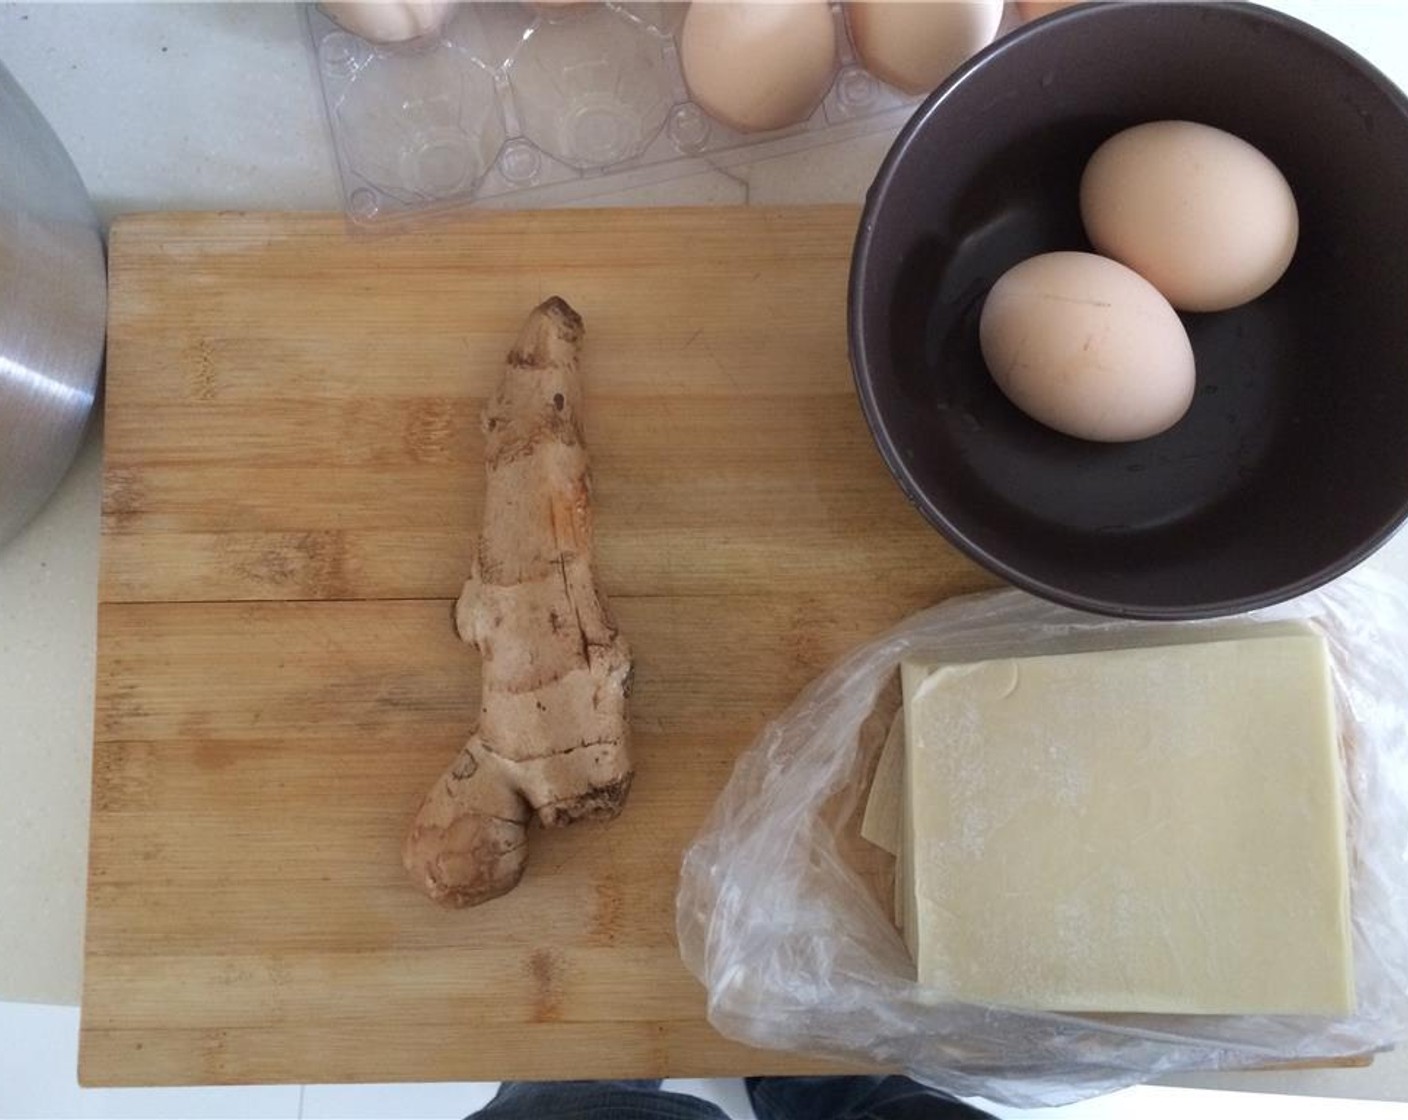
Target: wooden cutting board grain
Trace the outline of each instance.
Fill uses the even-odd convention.
[[[753,735],[835,657],[922,606],[993,582],[940,541],[901,497],[873,448],[853,394],[845,348],[845,280],[857,213],[852,208],[538,212],[477,217],[403,236],[351,237],[339,216],[160,213],[122,219],[113,228],[92,840],[80,1080],[88,1085],[734,1075],[819,1070],[822,1063],[727,1042],[706,1023],[704,993],[677,958],[673,906],[679,858]],[[600,578],[638,658],[632,710],[639,778],[619,821],[533,835],[529,872],[516,892],[474,911],[441,911],[416,893],[399,865],[398,842],[419,798],[468,735],[477,707],[477,655],[454,638],[450,619],[478,522],[483,477],[477,414],[527,310],[551,293],[566,297],[586,318],[586,422],[594,463]]]

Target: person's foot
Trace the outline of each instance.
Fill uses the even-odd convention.
[[[660,1079],[605,1081],[504,1082],[492,1101],[468,1120],[729,1120],[716,1105],[685,1094],[662,1091]]]
[[[990,1115],[949,1095],[900,1076],[876,1077],[837,1077],[769,1077],[745,1079],[746,1088],[758,1120],[992,1120]]]

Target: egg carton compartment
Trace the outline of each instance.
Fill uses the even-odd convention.
[[[830,6],[839,49],[830,88],[806,121],[768,133],[741,133],[711,117],[691,99],[680,67],[677,36],[688,5],[670,1],[587,3],[554,8],[511,2],[461,4],[439,34],[407,44],[374,44],[344,30],[314,6],[306,6],[307,24],[339,165],[346,210],[354,223],[371,225],[516,195],[522,203],[559,204],[692,172],[759,159],[898,126],[920,101],[886,86],[859,65],[839,2]]]

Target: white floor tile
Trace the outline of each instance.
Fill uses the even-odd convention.
[[[860,204],[894,138],[894,128],[751,163],[739,171],[749,184],[748,201],[754,205],[793,205],[839,203]]]
[[[0,986],[0,999],[77,1005],[80,991],[93,716],[93,693],[101,484],[101,437],[97,426],[87,436],[81,456],[49,504],[20,536],[0,550],[0,781]]]
[[[302,1113],[303,1120],[459,1120],[485,1105],[497,1092],[498,1082],[471,1082],[465,1083],[334,1085],[310,1085],[305,1088]]]
[[[1389,1052],[1376,1055],[1370,1068],[1261,1071],[1210,1073],[1185,1073],[1162,1079],[1162,1084],[1187,1088],[1285,1094],[1290,1096],[1351,1098],[1399,1103],[1408,1101],[1408,1049],[1400,1048]],[[1369,562],[1387,572],[1402,574],[1408,570],[1408,534],[1401,533],[1383,552],[1397,551],[1397,557],[1389,556],[1382,565],[1378,557]]]
[[[666,176],[657,181],[641,183],[635,186],[609,186],[609,180],[598,185],[602,188],[594,194],[590,185],[577,182],[544,189],[544,193],[534,196],[542,206],[592,207],[738,205],[747,201],[747,184],[740,178],[722,170],[713,169],[675,177]],[[523,207],[524,199],[514,194],[507,194],[476,204],[485,209],[516,209]]]
[[[299,1106],[300,1086],[138,1089],[80,1089],[76,1079],[79,1014],[76,1008],[0,1002],[0,1120],[88,1120],[95,1117],[122,1120],[188,1120],[193,1116],[206,1120],[297,1120]]]
[[[739,1079],[671,1079],[663,1082],[662,1089],[692,1095],[716,1104],[730,1120],[756,1120],[743,1081]]]
[[[571,205],[581,207],[622,206],[672,206],[737,205],[746,201],[747,183],[719,169],[628,188],[617,188],[608,193],[585,197]]]
[[[1008,1108],[979,1101],[973,1102],[1003,1120],[1187,1120],[1190,1116],[1202,1120],[1408,1120],[1408,1103],[1350,1100],[1148,1086],[1140,1086],[1062,1108],[1025,1110]]]

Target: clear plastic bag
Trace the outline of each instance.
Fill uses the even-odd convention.
[[[1355,1055],[1391,1046],[1408,1034],[1408,706],[1408,588],[1390,577],[1362,569],[1287,604],[1230,619],[1180,623],[1146,623],[1082,614],[1012,590],[957,598],[920,614],[848,656],[807,688],[744,754],[683,863],[676,915],[682,959],[708,989],[710,1022],[725,1035],[753,1045],[897,1067],[936,1087],[1023,1107],[1067,1103],[1182,1070],[1236,1069]],[[905,944],[889,916],[876,850],[856,840],[857,821],[885,723],[899,700],[892,680],[902,659],[940,657],[949,661],[1103,648],[1185,637],[1191,630],[1274,620],[1303,620],[1328,639],[1344,755],[1351,866],[1357,1012],[1347,1019],[1278,1016],[1072,1015],[923,1000]]]

